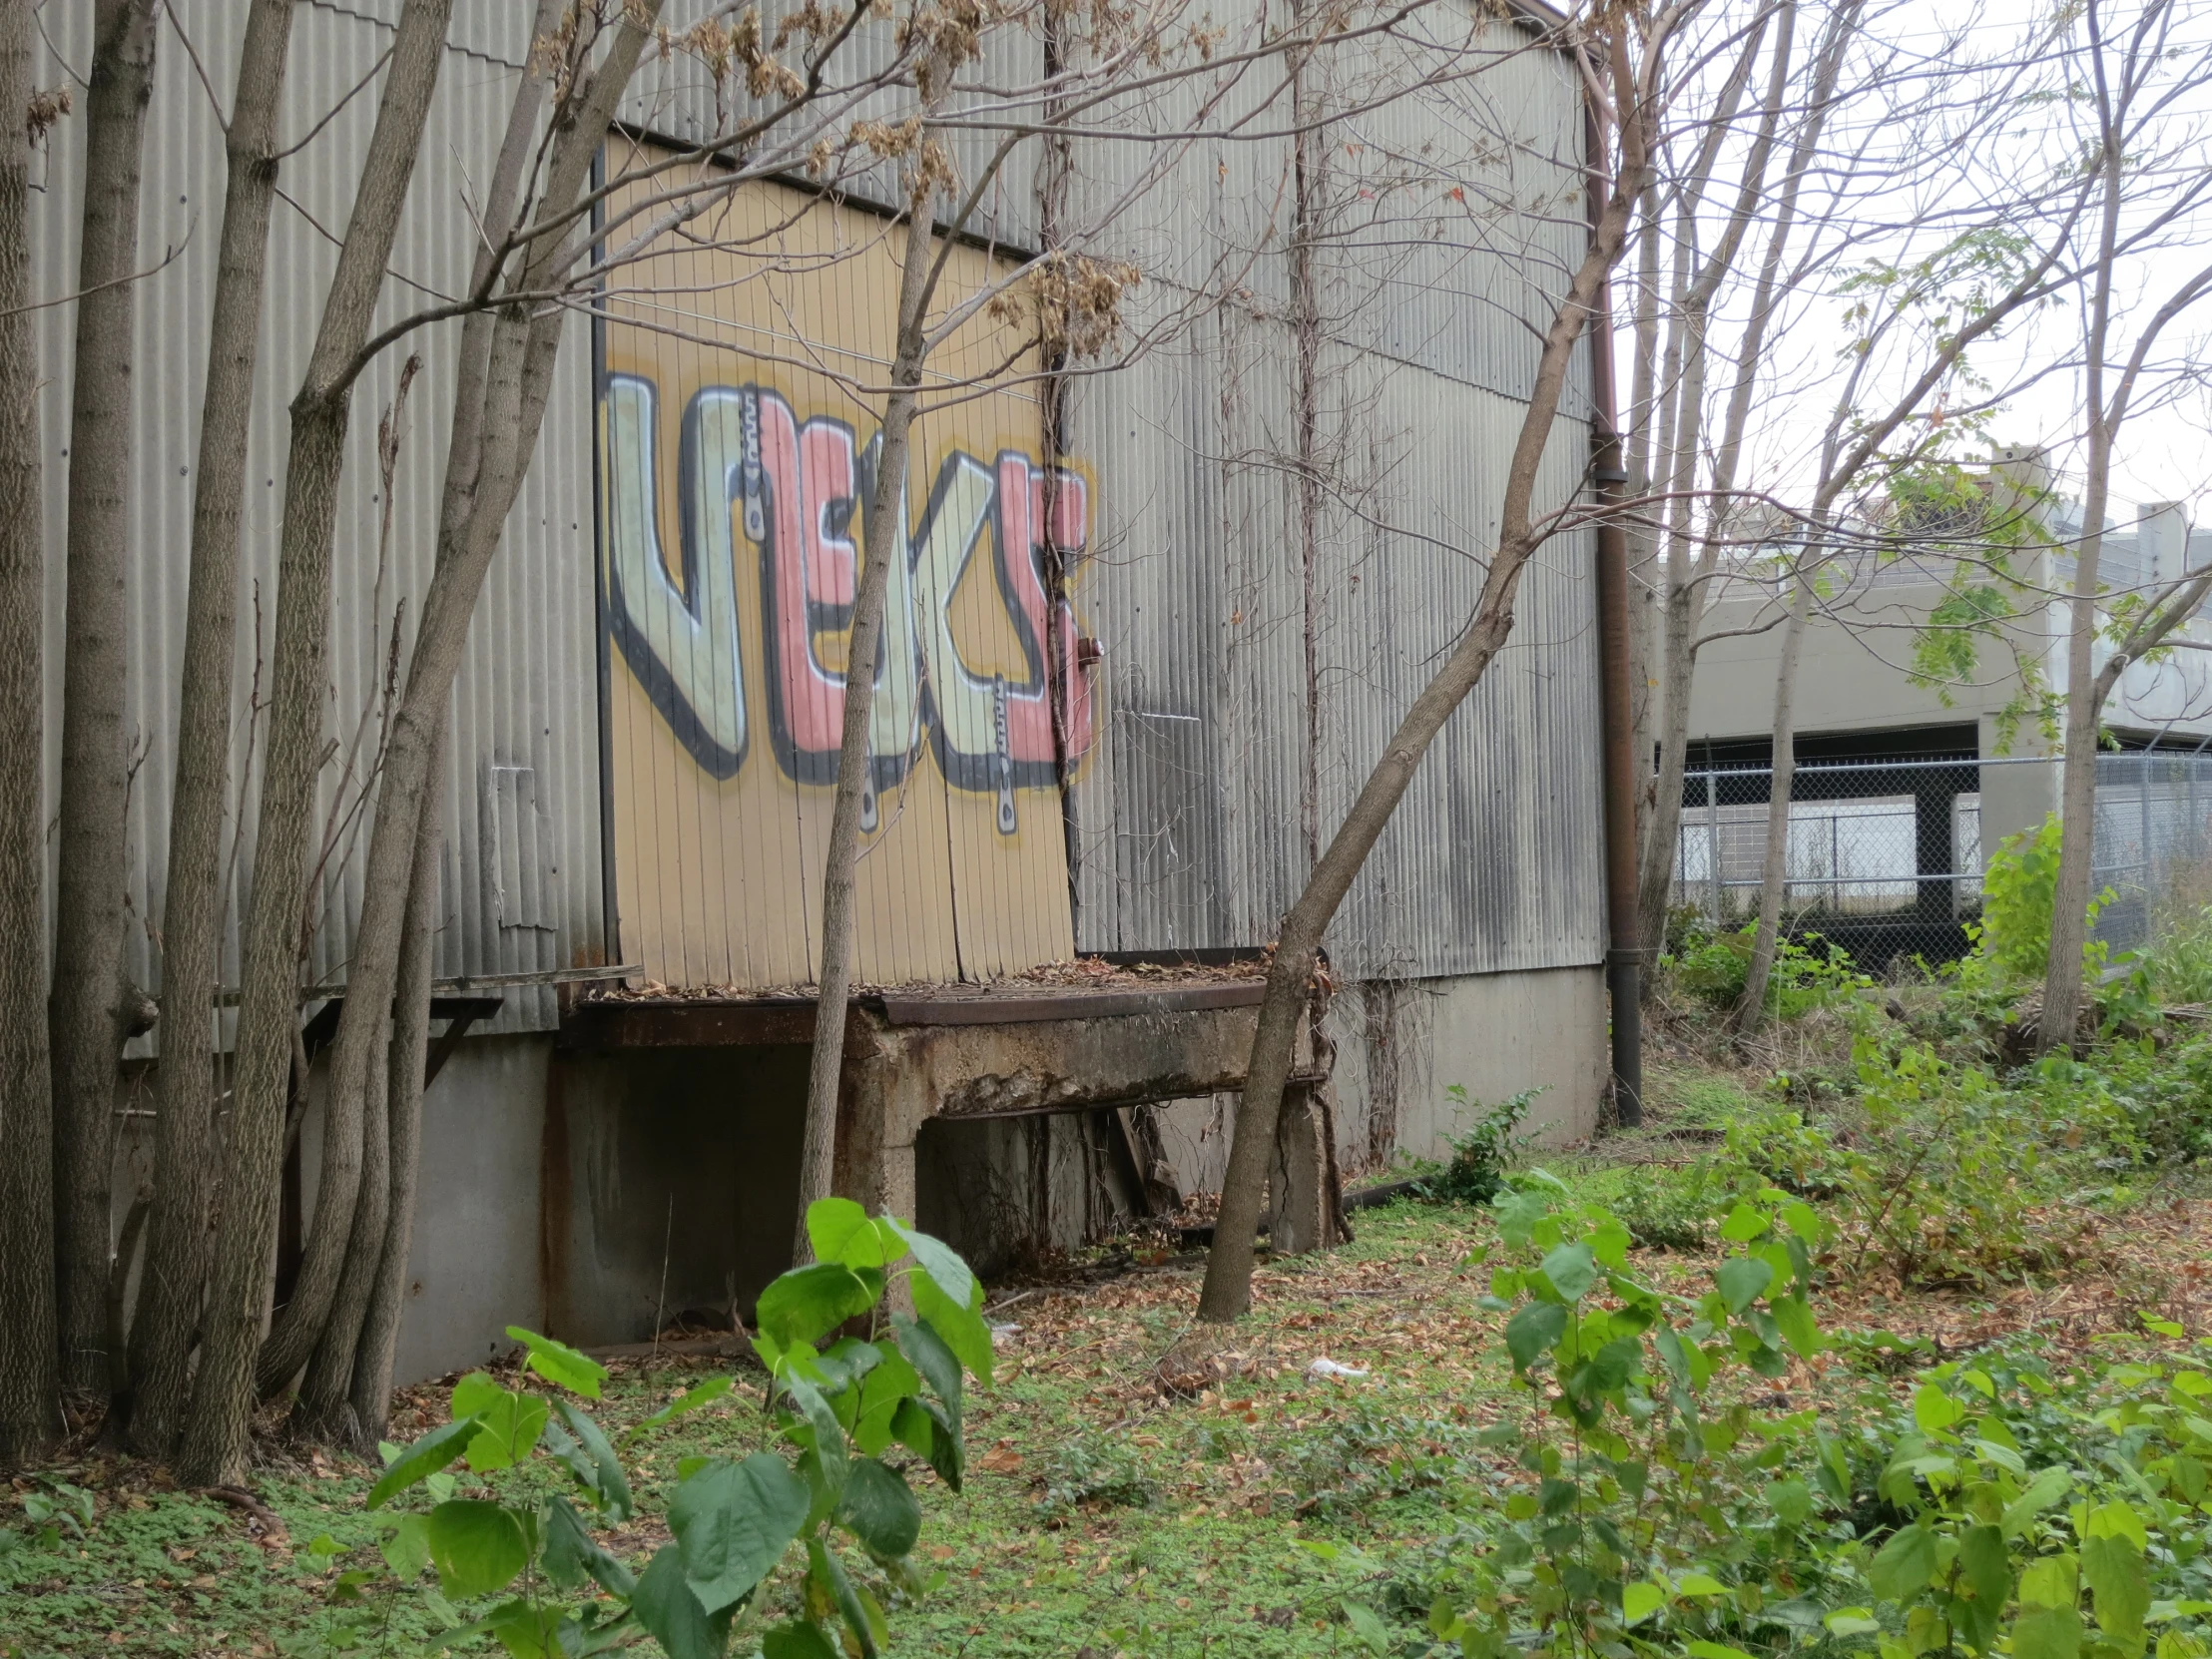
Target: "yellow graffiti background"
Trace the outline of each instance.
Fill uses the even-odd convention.
[[[871,440],[891,352],[903,229],[878,217],[775,185],[754,184],[611,279],[602,337],[604,381],[632,375],[654,387],[651,495],[669,581],[682,585],[678,460],[683,413],[701,387],[758,385],[782,393],[801,420],[828,414],[850,424],[859,447]],[[722,779],[695,761],[619,646],[609,643],[607,703],[615,863],[622,951],[670,986],[768,989],[806,984],[819,977],[821,880],[833,791],[786,777],[769,736],[768,645],[760,553],[733,501],[734,601],[748,731],[745,760]],[[926,744],[903,780],[882,792],[856,867],[854,980],[874,985],[984,978],[1073,954],[1063,821],[1056,789],[1020,790],[1015,832],[1001,833],[997,796],[949,788]],[[1041,404],[1027,384],[975,393],[926,414],[916,426],[908,472],[909,522],[918,518],[946,455],[961,450],[988,462],[1002,450],[1041,451]],[[917,593],[916,605],[943,604],[959,656],[972,672],[1026,679],[1026,660],[994,586],[986,538],[950,596]],[[933,354],[923,396],[942,397],[1005,366],[1020,339],[979,313]],[[990,256],[962,246],[950,256],[939,301],[954,305],[987,278]],[[599,408],[602,520],[612,499],[608,409]],[[600,524],[602,601],[616,525]],[[842,640],[823,635],[818,652],[831,666],[843,662]]]

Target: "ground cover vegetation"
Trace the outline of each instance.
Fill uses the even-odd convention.
[[[2191,1659],[2212,1651],[2212,1316],[2201,1156],[2212,1135],[2212,1035],[2199,1020],[2212,911],[2183,909],[2143,957],[2096,963],[2101,991],[2081,1040],[2023,1064],[2016,1030],[2038,1007],[2017,930],[2049,923],[2047,830],[1999,855],[1974,956],[1877,980],[1813,938],[1780,953],[1758,1037],[1733,1034],[1732,940],[1678,931],[1654,1008],[1648,1121],[1575,1149],[1524,1140],[1530,1100],[1461,1101],[1463,1135],[1412,1198],[1362,1215],[1353,1246],[1262,1267],[1254,1312],[1207,1379],[1162,1378],[1196,1307],[1196,1260],[1150,1250],[1119,1278],[983,1287],[935,1241],[832,1201],[812,1217],[816,1262],[778,1282],[743,1358],[680,1352],[598,1361],[521,1330],[509,1365],[405,1391],[379,1465],[266,1437],[250,1488],[178,1490],[163,1467],[86,1447],[14,1488],[0,1549],[0,1653],[579,1653],[628,1644],[677,1654],[1506,1655],[2011,1654],[2018,1659]]]

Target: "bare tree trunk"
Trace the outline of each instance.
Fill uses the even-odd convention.
[[[1720,442],[1714,451],[1703,546],[1686,581],[1666,594],[1666,648],[1660,665],[1663,687],[1656,790],[1642,852],[1639,907],[1647,941],[1663,938],[1679,841],[1696,661],[1701,648],[1700,629],[1722,553],[1753,396],[1765,367],[1767,335],[1784,288],[1782,262],[1796,226],[1802,185],[1815,162],[1848,47],[1858,34],[1863,6],[1854,0],[1833,14],[1822,44],[1810,100],[1801,119],[1739,344]],[[1777,59],[1786,64],[1795,21],[1795,5],[1785,7]],[[1781,109],[1782,89],[1770,85],[1768,121]]]
[[[435,735],[430,760],[431,784],[420,813],[399,956],[392,1040],[387,1065],[389,1092],[386,1116],[391,1190],[380,1257],[361,1324],[349,1393],[356,1448],[366,1454],[387,1434],[396,1341],[408,1278],[412,1223],[419,1168],[420,1128],[427,1056],[434,934],[442,841],[441,797],[447,727],[441,725]]]
[[[348,993],[329,1067],[324,1147],[340,1125],[353,1139],[352,1156],[384,1165],[382,1057],[390,1045],[390,1015],[417,833],[449,701],[481,587],[537,442],[567,314],[562,307],[515,304],[488,313],[489,326],[464,333],[463,367],[442,507],[439,554],[410,657],[407,686],[380,766],[377,805],[348,976]],[[294,1295],[272,1331],[258,1368],[264,1391],[279,1387],[319,1345],[322,1358],[309,1380],[308,1412],[336,1413],[348,1395],[356,1343],[380,1262],[385,1223],[380,1212],[367,1229],[320,1198]],[[578,202],[611,116],[651,32],[657,6],[626,8],[617,41],[574,103],[556,116],[556,138],[543,205],[555,217]],[[502,160],[517,160],[506,212],[523,199],[520,171],[546,83],[533,73],[520,88]],[[540,237],[516,281],[522,292],[547,287],[575,237]],[[386,1192],[364,1193],[355,1201],[385,1207]],[[328,1264],[310,1283],[308,1263]],[[492,275],[480,261],[479,281]]]
[[[2076,575],[2068,604],[2067,685],[2060,809],[2063,828],[2037,1045],[2042,1053],[2071,1044],[2079,1020],[2093,859],[2096,764],[2104,689],[2092,659],[2098,612],[2097,592],[2103,518],[2107,506],[2112,443],[2102,404],[2099,367],[2092,356],[2088,372],[2092,389],[2082,536],[2076,555]]]
[[[805,1220],[808,1205],[832,1192],[835,1124],[851,967],[853,867],[857,853],[861,797],[870,765],[868,731],[885,593],[892,559],[905,557],[905,528],[901,508],[911,428],[925,356],[924,306],[933,251],[934,187],[915,200],[908,222],[899,289],[895,353],[883,411],[863,573],[855,599],[845,677],[839,767],[824,873],[821,986],[811,1064],[801,1172],[800,1217],[794,1242],[794,1261],[805,1263],[813,1257]]]
[[[1756,1032],[1762,1019],[1767,989],[1778,947],[1780,917],[1786,890],[1788,830],[1795,764],[1794,696],[1804,637],[1814,594],[1814,567],[1818,554],[1817,542],[1800,559],[1796,567],[1793,600],[1778,661],[1774,703],[1770,799],[1762,869],[1761,908],[1745,988],[1732,1019],[1739,1037]]]
[[[36,1461],[61,1433],[56,1343],[52,1126],[45,981],[43,755],[43,482],[38,393],[40,380],[31,291],[30,201],[34,142],[26,116],[31,103],[36,0],[0,0],[0,729],[15,735],[0,746],[0,1472]]]
[[[108,1332],[117,1013],[123,939],[128,756],[125,726],[128,679],[125,594],[132,470],[136,287],[143,140],[154,70],[157,0],[98,0],[87,96],[83,223],[74,349],[75,378],[69,452],[65,647],[51,1027],[59,1338],[64,1391],[86,1400],[106,1397],[111,1383]]]
[[[351,390],[414,166],[441,63],[452,0],[405,0],[389,59],[376,125],[304,383],[294,402],[278,569],[279,582],[270,732],[262,789],[254,888],[248,918],[223,1210],[200,1363],[181,1457],[183,1474],[194,1484],[234,1483],[243,1473],[282,1157],[286,1088],[297,1018],[299,928],[310,817],[321,748],[331,549]],[[325,1161],[317,1202],[350,1211],[361,1155],[356,1126],[349,1155]],[[347,1126],[332,1123],[325,1138],[344,1142]]]
[[[216,1108],[214,998],[220,962],[219,893],[227,794],[240,533],[255,370],[268,262],[268,235],[276,182],[276,132],[296,0],[255,0],[247,19],[228,140],[228,186],[214,297],[195,493],[192,553],[163,926],[163,1025],[157,1088],[154,1210],[131,1347],[130,1436],[140,1451],[165,1457],[175,1446],[189,1389],[189,1361],[205,1294],[211,1222],[213,1132]]]
[[[1217,1324],[1236,1320],[1248,1310],[1258,1222],[1282,1104],[1312,975],[1327,927],[1386,826],[1436,734],[1481,678],[1510,633],[1519,578],[1548,533],[1532,525],[1531,504],[1539,462],[1549,437],[1572,352],[1622,248],[1635,199],[1644,186],[1650,146],[1645,124],[1653,117],[1649,88],[1630,77],[1625,40],[1614,37],[1611,66],[1623,122],[1621,167],[1585,254],[1546,331],[1524,419],[1506,472],[1497,542],[1472,619],[1444,662],[1410,706],[1280,928],[1266,983],[1199,1307],[1199,1320]],[[1656,41],[1644,68],[1647,77],[1658,67]]]

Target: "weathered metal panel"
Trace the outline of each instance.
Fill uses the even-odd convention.
[[[1579,530],[1548,542],[1522,577],[1512,639],[1438,737],[1331,930],[1332,946],[1342,972],[1360,979],[1526,969],[1590,963],[1602,954],[1603,882],[1591,533]],[[1339,824],[1390,733],[1470,618],[1494,542],[1506,463],[1523,419],[1524,405],[1418,370],[1382,370],[1362,402],[1373,476],[1357,512],[1338,515],[1323,543],[1331,558],[1322,623],[1322,823]],[[1558,416],[1539,471],[1534,509],[1540,514],[1573,499],[1588,455],[1587,425]]]
[[[862,549],[884,532],[868,522],[878,416],[891,353],[904,231],[871,214],[757,183],[651,267],[652,282],[612,301],[602,387],[605,588],[613,654],[608,711],[624,952],[668,984],[765,988],[805,984],[819,974],[820,877],[833,799],[853,592]],[[994,366],[1025,342],[978,313],[931,355],[900,507],[871,732],[873,806],[864,811],[855,896],[855,975],[863,984],[990,977],[1070,953],[1066,864],[1055,762],[1056,724],[1075,754],[1085,748],[1086,698],[1054,707],[1048,659],[1069,654],[1072,633],[1048,607],[1037,560],[1048,522],[1060,547],[1082,547],[1089,491],[1082,473],[1039,468],[1043,416],[1033,384],[993,385]],[[946,266],[947,307],[1007,269],[965,247]]]
[[[1524,405],[1443,377],[1332,346],[1323,354],[1318,446],[1331,462],[1314,537],[1317,561],[1309,600],[1293,431],[1294,347],[1281,325],[1241,319],[1182,354],[1162,352],[1079,390],[1070,435],[1097,469],[1099,550],[1078,601],[1105,651],[1096,692],[1101,746],[1076,791],[1080,943],[1090,949],[1164,949],[1265,943],[1305,878],[1311,844],[1332,832],[1395,725],[1471,611],[1494,538],[1504,470]],[[1595,643],[1588,532],[1552,540],[1523,578],[1515,639],[1438,741],[1332,930],[1330,947],[1347,974],[1395,977],[1585,963],[1602,953]],[[1539,475],[1538,511],[1572,499],[1587,455],[1587,425],[1560,415]]]
[[[588,333],[577,324],[564,349],[538,455],[489,580],[454,697],[439,974],[515,973],[604,960],[594,649]],[[140,354],[129,583],[135,771],[129,825],[132,970],[157,989],[164,876],[206,332],[224,192],[222,133],[199,70],[165,30],[147,136],[140,263],[162,267],[138,285]],[[373,364],[357,385],[333,569],[327,731],[338,747],[322,778],[317,813],[317,924],[305,972],[312,982],[342,981],[366,843],[360,797],[373,778],[378,722],[397,637],[401,663],[430,570],[458,323],[426,328]],[[237,924],[251,880],[258,761],[267,712],[249,715],[250,698],[266,694],[287,427],[285,408],[303,370],[376,107],[373,80],[287,161],[271,240],[271,281],[247,483],[234,704],[233,787],[244,772],[222,978],[237,983]],[[490,171],[514,78],[494,60],[508,8],[463,0],[378,317],[391,322],[462,284],[474,245],[468,200]],[[388,5],[314,3],[296,21],[282,132],[304,138],[376,65],[389,43]],[[51,777],[58,763],[72,306],[41,312],[43,438],[48,454],[47,750]],[[35,231],[40,295],[63,296],[74,286],[82,130],[74,116],[56,129]],[[209,82],[229,100],[245,6],[197,7],[181,18]],[[55,54],[39,71],[42,85],[85,71],[91,5],[78,0],[42,12]],[[423,359],[404,406],[390,502],[376,463],[376,435],[410,349]],[[492,1029],[545,1029],[554,1017],[549,990],[514,993]],[[487,785],[513,804],[503,816],[484,811]],[[501,863],[516,875],[499,899]]]
[[[1516,400],[1529,397],[1539,341],[1588,243],[1581,94],[1571,61],[1517,24],[1479,19],[1467,35],[1450,34],[1455,14],[1443,8],[1408,19],[1405,34],[1331,60],[1330,104],[1348,111],[1317,150],[1318,194],[1329,200],[1322,244],[1330,331],[1345,342]],[[1578,350],[1561,411],[1586,421],[1589,411],[1586,345]],[[1380,96],[1390,87],[1410,87],[1402,97]]]
[[[1037,15],[985,28],[979,58],[959,71],[944,113],[960,125],[946,136],[945,145],[964,181],[981,177],[1009,122],[1034,118],[1034,106],[1016,103],[1009,115],[1004,93],[1037,85],[1043,79],[1043,50]],[[621,119],[643,132],[682,143],[705,144],[774,112],[777,101],[752,98],[741,80],[718,88],[697,54],[678,49],[649,52],[621,108]],[[858,120],[902,123],[916,112],[912,90],[885,89],[856,99],[838,89],[866,85],[893,61],[895,22],[887,16],[863,20],[832,57],[824,81],[828,97],[748,150],[755,152],[782,139],[804,153],[825,128],[837,140]],[[1041,239],[1034,172],[1040,145],[1033,140],[1015,147],[979,204],[972,232],[1026,251],[1038,247]],[[902,211],[905,202],[893,167],[846,162],[834,185],[851,199]],[[694,25],[712,17],[728,23],[730,8],[716,0],[667,0],[661,15],[668,34],[679,42]],[[804,8],[804,0],[775,0],[760,7],[763,34],[773,41],[781,23]],[[805,37],[796,37],[777,55],[798,68]]]

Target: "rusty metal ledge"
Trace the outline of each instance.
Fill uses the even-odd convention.
[[[854,1004],[896,1027],[1003,1025],[1099,1020],[1256,1006],[1263,999],[1264,981],[1253,979],[1140,988],[1052,988],[992,986],[907,987],[854,997]],[[789,994],[748,997],[590,1000],[571,1006],[558,1034],[560,1046],[579,1052],[664,1047],[725,1047],[812,1043],[817,1003],[813,997]]]
[[[861,1000],[879,1005],[886,1022],[894,1026],[1011,1024],[1113,1018],[1258,1005],[1264,997],[1265,981],[1253,979],[1136,989],[1012,989],[1004,986],[931,988],[921,992],[903,990]]]

